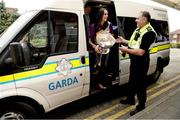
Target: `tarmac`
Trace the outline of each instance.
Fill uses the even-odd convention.
[[[127,119],[180,119],[180,88],[177,88],[176,90],[168,94],[164,97],[160,99],[152,104],[148,106],[142,111]]]

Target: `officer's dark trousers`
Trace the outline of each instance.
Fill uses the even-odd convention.
[[[145,108],[146,98],[147,100],[146,85],[146,78],[149,66],[149,59],[131,59],[130,72],[130,74],[128,86],[128,95],[127,99],[131,100],[135,100],[135,94],[137,94],[137,96],[139,103],[137,107],[135,108],[140,110]]]

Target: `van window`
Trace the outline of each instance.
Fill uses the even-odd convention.
[[[169,40],[169,33],[168,22],[166,21],[155,20],[151,20],[151,24],[155,30],[157,34],[157,37],[156,42],[170,41]]]
[[[135,19],[137,18],[125,17],[118,17],[118,25],[119,31],[118,35],[123,36],[125,39],[130,40],[130,38],[133,32],[136,28],[136,24]]]
[[[21,67],[32,65],[40,64],[44,58],[44,57],[48,55],[48,20],[48,13],[44,11],[40,13],[28,24],[27,25],[20,33],[17,39],[15,39],[16,42],[20,42],[20,43],[22,47],[22,51],[24,63]]]
[[[31,29],[30,27],[30,29],[23,37],[21,41],[22,42],[29,42],[33,47],[38,48],[46,47],[47,43],[47,21],[41,21],[43,22],[39,22],[35,24],[34,25]]]
[[[49,11],[43,11],[40,13],[28,24],[15,41],[16,41],[20,42],[22,46],[22,50],[24,59],[24,63],[21,67],[32,65],[36,65],[44,62],[46,57],[48,56],[58,54],[66,54],[78,52],[78,19],[76,14],[70,13],[61,12]]]
[[[137,18],[123,17],[118,17],[118,25],[119,31],[118,35],[125,37],[128,41],[129,40],[133,32],[136,28],[136,24],[135,19]],[[169,40],[169,34],[168,23],[167,21],[151,20],[151,24],[155,30],[157,34],[157,38],[156,42],[170,41]]]
[[[51,12],[51,18],[52,26],[53,36],[54,36],[52,40],[51,41],[51,53],[56,53],[61,54],[77,52],[78,50],[78,19],[76,14],[70,13],[55,12]]]

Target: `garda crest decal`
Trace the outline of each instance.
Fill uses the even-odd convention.
[[[65,76],[69,74],[70,72],[71,74],[71,68],[74,66],[70,63],[71,62],[64,58],[61,60],[60,61],[58,64],[57,68],[55,69],[59,72],[60,76],[61,74]]]

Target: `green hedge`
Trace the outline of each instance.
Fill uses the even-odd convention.
[[[180,43],[171,43],[171,48],[180,48]]]

